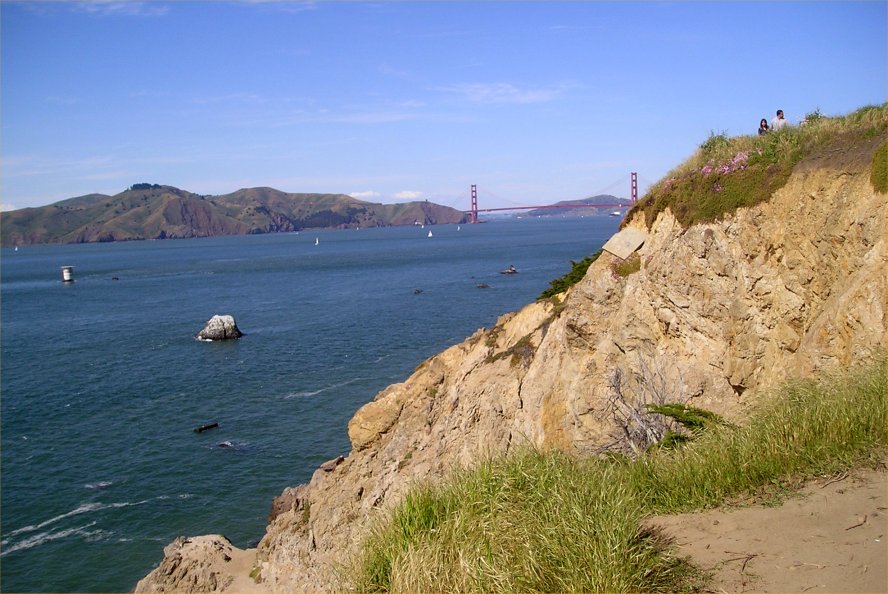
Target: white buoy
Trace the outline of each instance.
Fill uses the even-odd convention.
[[[62,278],[62,282],[68,283],[74,281],[73,276],[73,266],[62,266],[61,269]]]

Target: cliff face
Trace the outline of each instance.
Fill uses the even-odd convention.
[[[404,383],[392,385],[359,410],[348,425],[352,453],[319,467],[309,484],[287,489],[274,503],[273,515],[253,560],[253,587],[274,591],[336,589],[336,565],[343,562],[375,515],[400,499],[413,481],[435,479],[455,468],[523,444],[592,454],[615,439],[615,428],[606,398],[617,387],[632,399],[650,388],[737,420],[761,392],[785,380],[871,358],[886,350],[886,201],[869,183],[869,162],[883,135],[852,151],[809,159],[796,167],[788,184],[763,205],[739,211],[720,222],[683,229],[667,210],[648,230],[643,219],[628,224],[648,234],[638,253],[641,269],[624,277],[614,271],[619,259],[605,252],[589,269],[584,280],[562,295],[562,303],[534,303],[423,363]],[[138,590],[221,590],[243,575],[235,575],[209,556],[186,545],[168,547],[163,563],[138,585]]]

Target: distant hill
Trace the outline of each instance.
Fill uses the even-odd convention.
[[[77,243],[286,232],[312,228],[344,228],[401,225],[418,223],[429,224],[463,223],[466,219],[463,212],[426,201],[389,205],[364,202],[343,194],[288,193],[266,187],[242,189],[226,195],[203,196],[170,186],[142,183],[113,196],[94,194],[67,199],[47,206],[3,212],[0,216],[0,243],[5,246],[45,243]]]
[[[562,201],[555,204],[559,208],[543,208],[531,210],[518,216],[529,217],[540,217],[544,216],[555,217],[571,217],[583,215],[589,215],[604,214],[616,209],[612,207],[593,208],[587,205],[604,204],[620,204],[626,207],[631,206],[631,202],[626,199],[618,198],[612,195],[603,194],[583,199],[566,201]],[[577,206],[577,208],[569,208],[572,206]]]

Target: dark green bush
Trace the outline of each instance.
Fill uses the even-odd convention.
[[[536,300],[540,300],[552,297],[563,292],[581,280],[585,275],[589,267],[601,254],[603,250],[598,251],[578,262],[571,261],[572,268],[567,274],[557,279],[550,281],[550,288],[544,291]]]

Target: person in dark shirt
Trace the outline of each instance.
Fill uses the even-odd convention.
[[[769,132],[769,128],[768,123],[766,118],[762,118],[760,121],[760,125],[758,129],[758,134],[761,135],[766,134]]]

